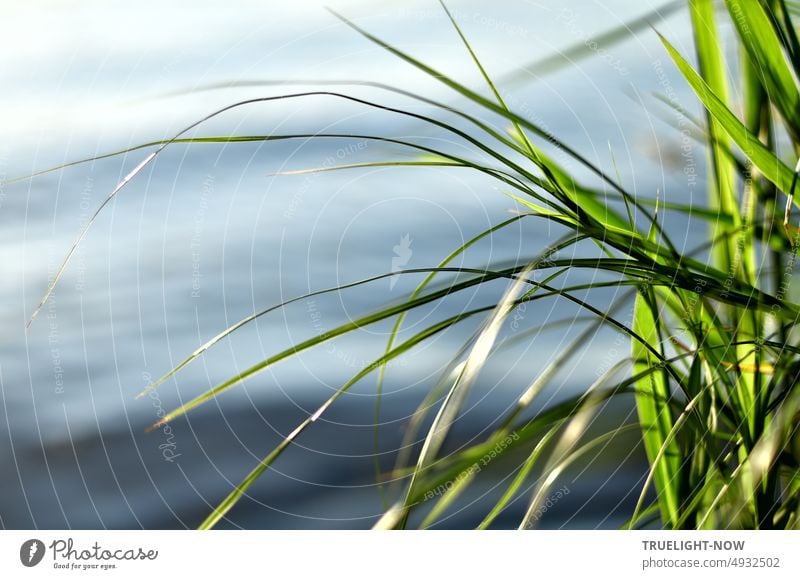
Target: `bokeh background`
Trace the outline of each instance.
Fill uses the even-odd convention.
[[[220,344],[149,397],[135,395],[210,338],[245,316],[291,297],[401,268],[432,267],[465,240],[508,217],[517,207],[492,181],[459,168],[384,168],[277,177],[274,172],[412,156],[401,148],[359,139],[170,146],[101,213],[70,263],[62,281],[29,330],[24,326],[81,227],[116,184],[148,154],[141,150],[52,172],[30,180],[9,182],[42,169],[172,136],[179,130],[216,109],[247,98],[310,90],[303,80],[354,80],[386,82],[474,112],[502,130],[503,123],[353,32],[324,9],[327,4],[374,33],[481,91],[481,77],[435,1],[155,2],[48,1],[25,3],[2,2],[4,45],[0,58],[0,452],[0,527],[9,528],[194,528],[260,458],[348,378],[383,351],[391,324],[379,324],[284,362],[172,424],[169,430],[144,431],[163,413],[272,353],[409,294],[422,276],[405,275],[298,303],[262,318]],[[625,42],[596,45],[588,58],[549,61],[560,66],[530,66],[662,6],[663,1],[452,1],[448,5],[513,108],[614,173],[637,195],[703,203],[703,153],[673,128],[677,114],[654,95],[699,114],[698,107],[649,26],[631,33]],[[255,486],[222,526],[252,528],[369,528],[384,510],[374,467],[375,375],[338,401]],[[530,336],[499,354],[486,366],[449,442],[448,450],[480,438],[574,334],[586,313],[556,300],[529,305],[503,339],[531,329]],[[330,97],[316,96],[239,108],[193,130],[193,136],[341,132],[394,136],[463,153],[465,145],[425,124]],[[539,522],[543,528],[614,528],[631,512],[647,469],[635,439],[623,439],[563,476],[569,494],[552,504]],[[386,473],[392,465],[409,417],[475,327],[468,325],[446,332],[391,365],[387,373],[379,430],[378,465]],[[600,332],[558,374],[541,404],[589,387],[601,371],[627,355],[628,343],[612,332]],[[522,222],[472,247],[455,265],[480,267],[490,261],[533,255],[561,234],[540,222]],[[439,528],[471,528],[515,464],[509,456],[440,521]],[[434,304],[408,316],[407,331],[499,297],[507,284],[499,282]],[[687,15],[678,10],[651,22],[686,55],[693,53]],[[334,90],[420,112],[431,109],[397,95],[361,86],[337,86]],[[631,407],[622,404],[602,412],[596,427],[631,419]],[[704,234],[677,220],[666,225],[689,248]],[[497,522],[512,528],[527,505],[523,494]],[[245,81],[278,81],[286,84],[200,89]],[[546,333],[531,330],[557,318],[567,324]]]

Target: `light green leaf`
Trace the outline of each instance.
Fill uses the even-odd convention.
[[[793,171],[760,142],[730,110],[691,66],[662,35],[661,39],[672,58],[700,100],[743,152],[764,175],[770,181],[780,190],[784,192],[790,191],[793,177]],[[796,198],[795,204],[800,204]]]

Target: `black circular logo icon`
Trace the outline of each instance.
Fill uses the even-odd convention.
[[[27,567],[33,567],[40,563],[45,554],[45,546],[43,542],[37,539],[30,539],[23,543],[20,549],[20,559],[23,565]]]

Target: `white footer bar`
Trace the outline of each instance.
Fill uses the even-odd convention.
[[[157,575],[168,578],[172,572],[185,579],[215,577],[230,579],[245,577],[401,578],[482,577],[497,579],[524,577],[587,577],[606,576],[620,579],[630,577],[686,577],[748,577],[756,574],[759,578],[800,577],[800,532],[743,531],[722,532],[528,531],[523,532],[431,531],[384,532],[348,531],[0,531],[0,578],[79,577],[138,578]]]

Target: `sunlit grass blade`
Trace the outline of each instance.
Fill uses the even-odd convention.
[[[728,85],[726,64],[717,31],[714,12],[714,4],[712,0],[690,0],[690,11],[700,72],[704,80],[723,105],[728,106]],[[727,152],[730,148],[730,138],[716,118],[706,109],[711,158],[709,177],[710,207],[732,217],[731,228],[738,228],[741,222],[736,195],[734,190],[736,166],[731,162]],[[720,268],[725,271],[731,271],[731,267],[738,267],[737,254],[737,238],[730,236],[721,247],[717,248],[716,258]],[[717,228],[711,231],[712,236],[718,235]]]
[[[675,487],[682,483],[681,477],[683,468],[683,464],[678,467],[671,465],[666,469],[661,467],[662,461],[669,460],[668,454],[676,451],[677,446],[676,442],[677,436],[684,424],[695,410],[696,406],[701,403],[707,392],[706,388],[701,388],[696,396],[690,400],[681,413],[674,421],[669,430],[664,435],[659,448],[650,461],[650,469],[644,483],[632,517],[632,522],[637,520],[643,507],[650,486],[658,476],[671,477],[657,485],[657,492],[659,503],[663,505],[661,498],[661,489]],[[673,455],[672,460],[678,459],[683,463],[688,463],[693,456]],[[681,516],[676,507],[674,519],[669,522],[676,529]],[[645,435],[645,445],[648,445],[647,433]],[[667,512],[671,512],[673,506],[669,505]],[[650,447],[654,447],[655,439]],[[705,436],[702,432],[698,436]],[[681,493],[675,493],[678,497]]]
[[[49,280],[48,285],[43,295],[27,321],[26,328],[29,328],[38,314],[49,299],[63,275],[68,265],[70,260],[77,250],[78,247],[87,234],[91,226],[102,211],[127,184],[153,160],[161,149],[159,149],[151,153],[123,178],[113,189],[90,217],[80,231],[77,237],[68,250],[60,265],[58,267],[55,274]]]
[[[674,424],[669,407],[669,401],[672,396],[668,375],[662,371],[656,371],[641,380],[637,383],[637,394],[636,401],[645,449],[654,473],[655,484],[664,522],[673,525],[678,516],[680,490],[677,486],[680,482],[679,472],[681,457],[680,448],[674,442],[667,445],[663,453],[664,457],[655,463]],[[636,298],[634,325],[634,330],[661,352],[662,348],[657,322],[661,314],[652,291],[649,287],[643,286]],[[639,343],[632,342],[632,354],[634,361],[634,371],[661,366],[661,362]]]
[[[532,528],[537,521],[536,516],[541,503],[546,497],[546,492],[558,476],[561,470],[571,461],[570,456],[574,453],[574,449],[591,424],[592,419],[599,407],[595,402],[606,397],[598,394],[600,387],[618,372],[622,366],[627,365],[627,361],[622,360],[601,374],[596,381],[590,385],[583,396],[578,412],[565,423],[562,434],[555,446],[543,469],[544,479],[539,483],[519,528],[524,529]]]
[[[538,487],[519,526],[519,530],[532,529],[537,521],[536,514],[547,497],[548,492],[555,482],[568,467],[587,454],[594,451],[598,447],[608,444],[619,436],[635,430],[636,425],[623,425],[600,435],[569,454],[548,470],[546,477]]]
[[[748,228],[741,229],[743,219],[747,225],[752,224],[752,213],[747,209],[752,189],[745,192],[741,210],[735,190],[735,177],[736,169],[727,152],[730,148],[730,138],[721,124],[710,111],[706,108],[711,156],[709,187],[712,205],[733,218],[733,223],[726,229],[734,234],[727,237],[725,243],[718,248],[715,256],[720,268],[751,284],[755,284],[754,254],[752,243],[752,233]],[[721,43],[717,33],[713,2],[709,0],[692,0],[690,7],[701,75],[709,88],[725,107],[729,108],[727,71]],[[742,373],[739,377],[736,392],[743,407],[748,408],[749,421],[752,421],[756,392],[756,377],[751,373]],[[757,321],[748,311],[737,312],[734,307],[729,314],[738,334],[745,337],[755,337]],[[758,362],[751,353],[742,359],[743,364],[752,366]],[[743,357],[744,351],[740,350],[736,359]],[[711,233],[712,237],[717,235],[716,227]]]
[[[381,418],[381,409],[383,389],[386,372],[386,366],[382,365],[379,372],[376,387],[375,416],[375,424],[373,432],[375,457],[374,462],[376,477],[383,498],[384,488],[380,479],[381,469],[379,460],[380,444],[379,426]],[[471,247],[483,239],[526,217],[529,214],[519,214],[479,233],[451,252],[438,264],[439,268],[445,267],[457,257],[465,252]],[[386,352],[391,350],[407,314],[402,312],[397,318],[391,330],[387,341]],[[436,272],[430,272],[414,290],[408,298],[414,300],[434,279]],[[411,435],[415,430],[411,419],[407,433]],[[403,455],[402,451],[398,455],[398,460]]]
[[[501,299],[479,334],[465,360],[459,365],[457,374],[431,425],[419,454],[416,467],[411,477],[405,505],[410,505],[409,497],[413,497],[418,478],[435,459],[452,425],[456,419],[466,396],[488,358],[497,337],[507,316],[516,305],[516,301],[521,294],[526,283],[528,283],[527,277],[534,269],[530,266],[526,266]]]
[[[528,457],[520,467],[517,474],[501,497],[478,526],[477,528],[481,530],[488,529],[492,523],[503,511],[517,494],[526,480],[527,480],[534,466],[549,443],[552,439],[562,427],[564,423],[558,422],[542,436]]]
[[[751,134],[740,120],[725,105],[714,93],[708,85],[689,64],[665,38],[661,38],[670,55],[701,101],[737,145],[768,179],[777,186],[780,191],[789,192],[793,178],[793,171],[760,142],[757,136]]]
[[[441,381],[435,387],[430,390],[410,419],[397,456],[395,470],[399,470],[408,464],[413,443],[422,424],[429,411],[442,394],[447,383]],[[545,260],[545,256],[550,255],[571,246],[581,240],[583,236],[570,235],[549,246],[534,259],[537,263]],[[392,347],[405,317],[406,312],[399,314],[390,334],[386,350],[389,351]],[[435,272],[431,272],[412,293],[409,300],[417,298],[422,292],[434,280]],[[464,249],[481,239],[481,234],[453,252],[440,263],[440,267],[444,267]],[[379,418],[379,413],[381,399],[379,394],[376,400],[376,424]],[[526,215],[522,214],[503,223],[498,228],[513,222],[518,218]],[[379,392],[382,386],[383,370],[382,366],[378,384]],[[459,355],[466,353],[465,348]]]
[[[786,122],[787,128],[796,143],[800,137],[800,95],[795,77],[782,48],[780,39],[761,1],[739,0],[726,0],[726,4],[739,34],[739,40],[747,52],[769,95],[772,102],[781,113]]]

